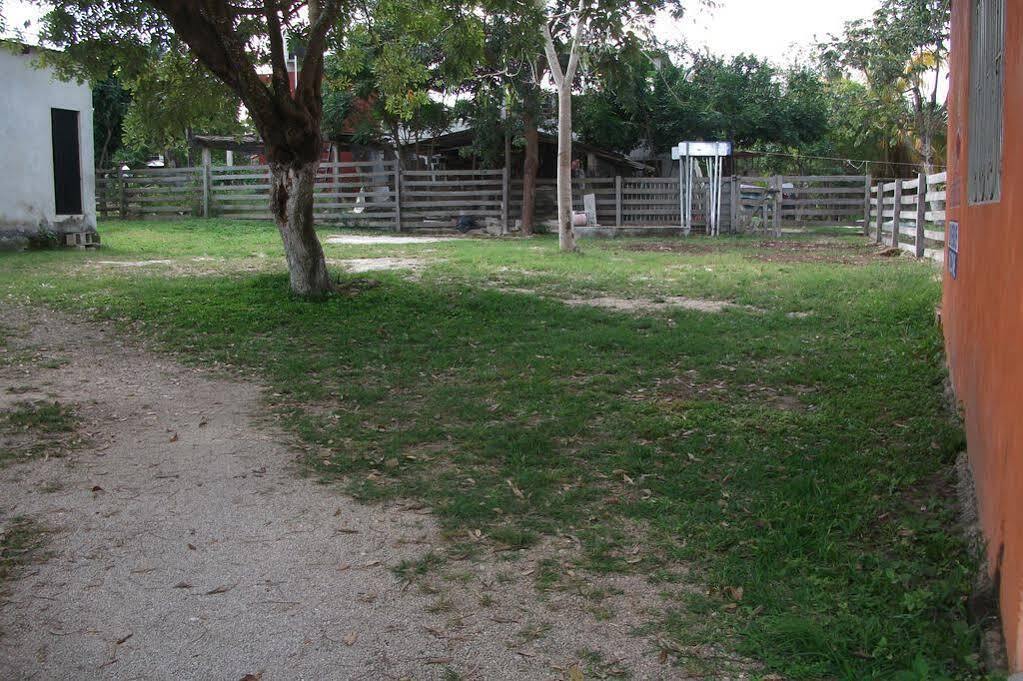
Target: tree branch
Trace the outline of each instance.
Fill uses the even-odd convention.
[[[310,26],[306,52],[296,90],[296,98],[303,99],[310,94],[318,95],[323,66],[323,54],[326,47],[326,39],[340,11],[340,0],[324,0],[321,6],[318,0],[310,0],[309,7],[309,14]]]
[[[268,26],[268,34],[270,45],[270,57],[272,68],[272,82],[278,97],[285,94],[290,96],[290,80],[288,75],[283,34],[279,13],[279,0],[264,0],[264,11]]]
[[[564,80],[564,75],[558,57],[552,35],[545,20],[542,27],[544,40],[544,48],[551,74],[556,86],[560,88]]]

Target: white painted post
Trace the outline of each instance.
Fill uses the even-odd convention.
[[[925,173],[918,173],[917,202],[916,226],[915,245],[915,257],[920,258],[924,257],[925,243],[925,234],[927,203],[926,198],[928,191],[928,179]]]
[[[884,183],[880,181],[877,185],[877,203],[876,226],[876,243],[881,245],[883,238],[883,228],[884,218],[883,214],[884,210]]]
[[[893,222],[893,226],[891,244],[893,248],[899,247],[900,237],[901,210],[903,189],[903,179],[898,179],[895,184]]]
[[[864,211],[863,236],[869,236],[871,219],[871,199],[872,177],[869,173],[865,177],[864,202]]]

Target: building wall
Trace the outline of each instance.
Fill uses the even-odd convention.
[[[956,393],[965,411],[969,456],[977,488],[980,518],[987,542],[989,565],[1000,586],[1000,605],[1012,670],[1023,670],[1023,463],[1023,1],[1006,0],[1003,167],[1000,202],[981,205],[968,205],[968,133],[971,0],[953,0],[951,87],[949,106],[949,219],[960,222],[958,277],[953,280],[945,267],[943,311],[944,331],[951,376]]]
[[[0,138],[3,142],[3,180],[0,184],[0,241],[9,240],[16,235],[25,235],[46,227],[57,231],[77,231],[96,228],[93,131],[91,90],[88,85],[57,80],[50,69],[37,69],[31,63],[39,57],[35,49],[26,54],[13,52],[4,44],[0,49],[0,81],[4,93],[0,100]],[[77,110],[79,114],[80,161],[82,181],[82,215],[57,217],[55,209],[53,159],[51,135],[51,108]]]

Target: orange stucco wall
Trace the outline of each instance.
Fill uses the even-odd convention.
[[[943,305],[944,330],[949,364],[955,391],[965,410],[969,456],[977,487],[980,517],[988,544],[988,556],[992,573],[999,576],[1001,608],[1008,650],[1013,671],[1023,670],[1023,499],[1023,0],[1006,0],[1003,169],[1000,202],[974,206],[968,205],[967,178],[971,0],[953,0],[951,79],[949,106],[949,219],[960,222],[960,247],[958,277],[954,281],[945,267]]]

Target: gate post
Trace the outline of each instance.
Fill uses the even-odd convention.
[[[731,176],[729,187],[730,193],[729,209],[730,213],[729,227],[732,234],[738,233],[739,219],[739,203],[741,187],[736,175]]]
[[[401,196],[401,181],[402,177],[400,160],[396,160],[394,173],[395,181],[395,218],[396,222],[395,227],[395,231],[400,232],[402,231]]]
[[[879,181],[876,188],[877,190],[877,203],[876,226],[876,244],[881,244],[883,237],[883,228],[884,218],[883,214],[884,210],[884,183]]]
[[[212,154],[210,148],[204,147],[202,151],[201,182],[202,180],[202,196],[201,217],[206,218],[210,216],[211,183],[210,181],[211,177]]]
[[[127,216],[127,203],[126,188],[127,180],[126,171],[119,169],[117,173],[119,184],[119,215],[121,220],[125,220]]]
[[[783,177],[777,174],[774,178],[775,193],[774,202],[774,208],[773,225],[776,238],[782,235],[782,209],[783,187]]]
[[[501,234],[506,236],[509,232],[509,212],[510,190],[510,173],[506,158],[506,163],[502,172],[502,229]]]
[[[623,209],[622,205],[623,195],[623,183],[622,176],[616,174],[615,181],[615,211],[616,227],[621,228],[623,223]]]
[[[863,236],[869,236],[870,231],[871,213],[871,199],[872,177],[869,173],[865,177],[864,208]]]
[[[926,198],[928,191],[928,179],[925,173],[918,173],[916,228],[915,243],[915,257],[920,258],[924,257],[925,243],[925,235],[926,215],[927,205]]]
[[[891,244],[893,248],[899,247],[901,226],[901,211],[903,188],[903,181],[901,178],[896,181],[894,197],[893,226]]]

